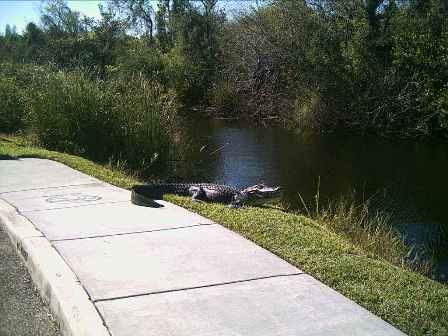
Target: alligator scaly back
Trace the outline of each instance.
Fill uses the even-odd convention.
[[[225,185],[206,183],[167,183],[165,184],[159,184],[137,185],[132,188],[132,199],[133,203],[139,204],[144,198],[152,200],[157,199],[163,199],[163,195],[168,194],[172,194],[182,196],[192,196],[194,200],[200,200],[210,202],[217,202],[230,204],[240,192],[238,189]]]
[[[233,207],[238,207],[244,204],[253,205],[259,205],[276,201],[280,199],[282,195],[282,189],[279,187],[269,187],[263,184],[259,184],[240,190],[230,186],[210,183],[168,183],[166,184],[158,184],[136,185],[132,187],[132,194],[131,199],[134,204],[143,205],[154,205],[153,200],[162,199],[164,194],[173,194],[181,196],[191,196],[193,200],[209,202],[217,202],[227,204]]]

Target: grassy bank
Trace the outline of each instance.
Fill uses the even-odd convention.
[[[285,212],[279,209],[269,208],[253,208],[249,207],[236,210],[222,205],[195,203],[186,198],[170,196],[167,199],[212,219],[239,233],[267,249],[323,282],[400,329],[410,335],[446,335],[448,331],[448,322],[445,317],[448,306],[448,286],[433,281],[423,276],[393,265],[375,254],[351,242],[345,237],[337,233],[322,221],[318,222],[297,214]],[[74,168],[113,184],[126,188],[140,181],[117,170],[96,164],[83,158],[51,151],[31,146],[21,137],[0,136],[0,155],[4,157],[38,157],[52,159],[66,164]]]

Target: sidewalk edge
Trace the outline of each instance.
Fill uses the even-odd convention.
[[[111,336],[97,310],[73,272],[46,238],[34,226],[30,221],[23,216],[12,206],[0,198],[0,225],[8,235],[17,253],[21,257],[42,297],[48,304],[60,328],[61,334],[65,336]]]

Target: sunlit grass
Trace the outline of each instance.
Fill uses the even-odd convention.
[[[333,288],[410,335],[446,335],[448,331],[448,322],[444,317],[448,307],[448,286],[436,282],[420,274],[411,271],[403,260],[404,268],[396,266],[379,255],[384,253],[374,253],[353,242],[351,238],[335,231],[334,224],[325,222],[323,216],[318,220],[313,220],[302,215],[283,211],[282,209],[245,207],[236,211],[223,205],[198,203],[187,198],[170,195],[166,199],[189,209],[226,226],[274,253]],[[382,245],[397,241],[395,236],[380,241]],[[386,251],[392,248],[383,246]]]
[[[371,200],[357,201],[355,195],[352,194],[347,196],[331,201],[325,206],[317,208],[315,212],[309,214],[315,221],[325,226],[334,232],[343,236],[352,243],[360,248],[373,257],[384,259],[397,266],[420,273],[427,276],[431,275],[432,264],[430,260],[424,260],[414,246],[407,245],[402,236],[392,224],[390,214],[384,211],[378,209],[374,209],[371,205]]]
[[[21,136],[15,136],[0,134],[0,159],[11,158],[31,157],[38,158],[49,159],[60,162],[85,173],[96,177],[102,180],[124,188],[129,188],[134,184],[139,182],[138,178],[131,174],[117,169],[111,165],[102,165],[81,157],[55,151],[48,150],[37,146],[32,138]]]

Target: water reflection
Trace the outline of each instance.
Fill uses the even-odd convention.
[[[299,192],[306,202],[311,203],[316,192],[318,178],[320,177],[320,194],[323,202],[351,192],[356,189],[359,197],[366,197],[379,193],[381,197],[377,197],[378,206],[392,212],[394,225],[404,234],[407,240],[419,246],[433,246],[438,252],[438,275],[448,273],[448,215],[446,210],[448,183],[446,176],[448,169],[448,144],[433,142],[419,142],[373,137],[364,137],[344,135],[306,136],[274,127],[267,128],[255,127],[222,121],[196,120],[185,131],[184,137],[188,140],[188,149],[175,175],[186,180],[207,181],[223,183],[241,187],[262,182],[272,185],[282,185],[285,190],[285,200],[295,207],[300,207]]]

